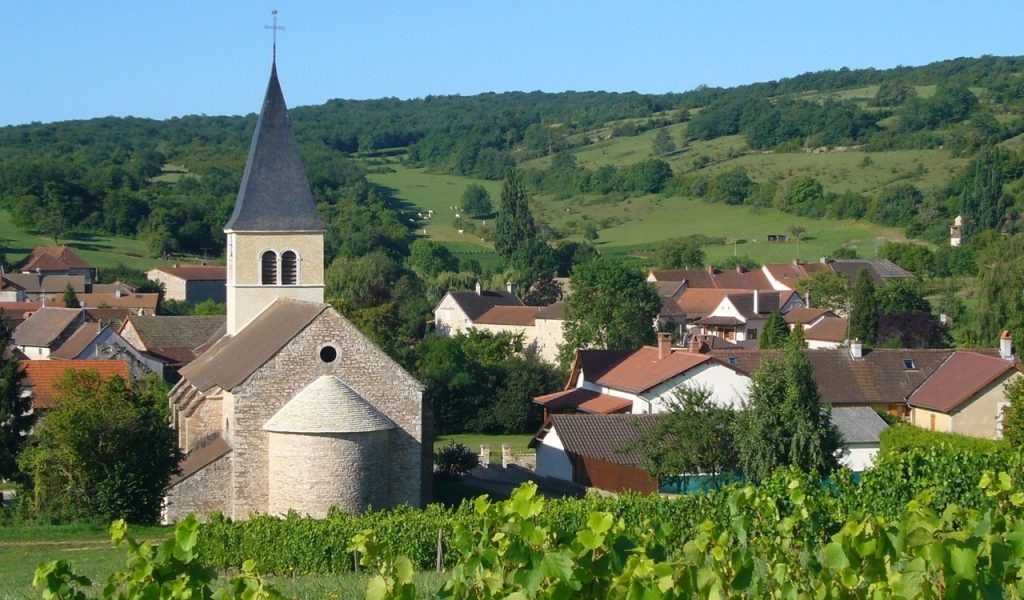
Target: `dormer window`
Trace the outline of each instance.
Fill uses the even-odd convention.
[[[276,251],[268,250],[261,254],[261,285],[277,285],[277,272],[278,268]]]
[[[298,273],[297,257],[295,252],[290,250],[282,253],[281,258],[281,283],[284,285],[297,285]]]

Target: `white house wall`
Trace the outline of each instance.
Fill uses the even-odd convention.
[[[451,295],[450,293],[446,293],[444,297],[439,303],[434,312],[435,322],[435,330],[439,335],[450,336],[454,336],[467,330],[473,325],[472,322]]]
[[[705,388],[711,390],[712,400],[716,405],[736,409],[740,408],[749,391],[750,379],[734,370],[719,363],[710,363],[701,365],[648,391],[643,394],[643,402],[634,402],[633,413],[650,412],[664,412],[675,398],[674,391],[681,386]]]
[[[841,466],[848,468],[852,471],[857,472],[863,471],[868,468],[872,467],[880,448],[879,444],[846,444],[844,447],[844,453],[840,461]]]
[[[569,481],[573,481],[573,473],[572,464],[556,431],[553,427],[544,437],[536,450],[536,473],[541,476],[550,477]]]

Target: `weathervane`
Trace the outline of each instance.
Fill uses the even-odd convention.
[[[286,28],[283,26],[277,26],[277,16],[278,12],[275,8],[272,12],[273,24],[264,26],[265,28],[273,31],[273,58],[276,63],[276,35],[278,30],[283,30]]]

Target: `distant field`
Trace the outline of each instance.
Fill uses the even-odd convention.
[[[452,441],[465,445],[475,453],[479,453],[481,444],[491,444],[491,462],[501,462],[502,454],[501,446],[504,442],[511,445],[514,454],[530,454],[535,452],[527,447],[533,435],[496,435],[474,434],[450,434],[436,437],[434,444],[435,451],[447,445]]]
[[[840,247],[853,247],[863,256],[873,256],[878,245],[885,241],[904,239],[900,231],[863,222],[809,219],[790,215],[774,209],[760,209],[712,204],[698,200],[654,195],[622,199],[582,195],[564,201],[542,196],[533,199],[532,207],[537,217],[556,227],[592,222],[598,224],[606,220],[611,226],[599,229],[598,247],[610,255],[629,255],[639,251],[649,250],[662,240],[694,234],[725,237],[729,245],[705,247],[710,259],[719,261],[734,253],[746,254],[758,262],[783,262],[795,259],[814,260]],[[394,197],[407,204],[403,208],[406,218],[415,218],[421,232],[425,225],[428,238],[445,243],[461,258],[474,258],[484,265],[493,263],[496,258],[489,246],[468,235],[461,235],[450,225],[455,213],[450,209],[452,198],[456,203],[466,185],[477,181],[488,188],[496,201],[500,194],[501,183],[444,175],[435,175],[395,164],[395,173],[369,175],[372,181],[390,188]],[[769,244],[765,242],[767,234],[786,234],[791,226],[800,226],[806,230],[807,239],[803,243]],[[420,221],[417,214],[431,208],[435,210],[434,219]],[[733,240],[745,240],[733,248]]]
[[[101,269],[115,266],[119,263],[134,269],[146,270],[160,263],[159,260],[146,257],[143,243],[131,238],[111,237],[88,234],[72,234],[66,239],[60,239],[59,243],[69,245],[85,260]],[[7,251],[7,260],[15,264],[37,246],[54,245],[54,239],[19,229],[12,223],[9,212],[0,210],[0,242]]]

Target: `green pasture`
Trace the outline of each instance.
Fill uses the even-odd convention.
[[[86,233],[72,233],[66,238],[60,238],[57,242],[70,246],[86,261],[101,269],[115,266],[119,263],[134,269],[147,270],[159,264],[159,260],[146,257],[144,244],[132,238],[105,236]],[[20,229],[12,223],[10,212],[0,209],[0,242],[6,250],[8,262],[17,263],[35,247],[54,244],[54,240],[49,237]]]
[[[507,443],[511,445],[514,454],[531,454],[535,451],[527,447],[533,436],[529,434],[515,435],[491,435],[466,433],[468,434],[454,434],[439,436],[435,439],[434,446],[436,451],[453,441],[464,445],[477,454],[482,444],[489,444],[491,448],[491,462],[501,463],[501,445]]]

